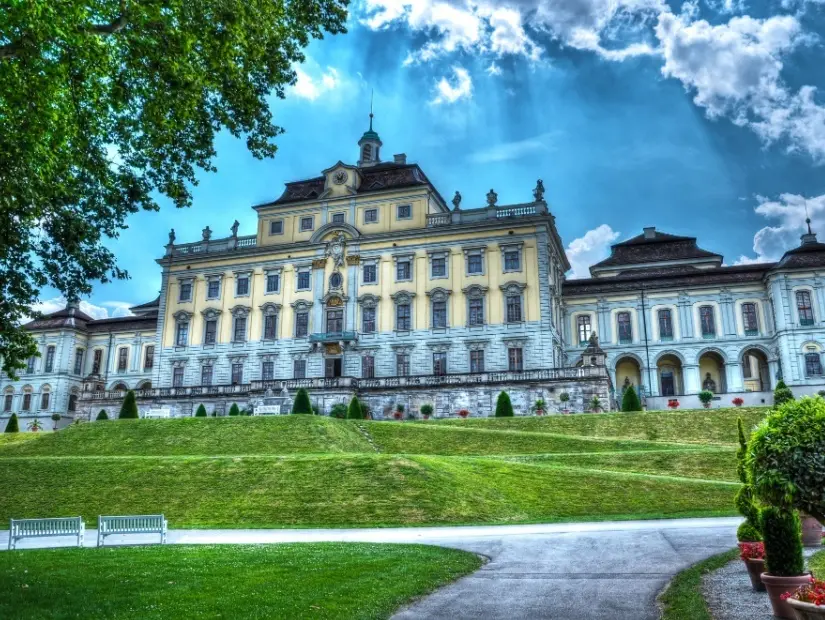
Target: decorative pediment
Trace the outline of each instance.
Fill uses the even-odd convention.
[[[184,368],[188,362],[188,358],[174,358],[170,360],[170,361],[173,368]]]
[[[411,303],[413,299],[416,295],[414,292],[403,291],[399,291],[395,293],[390,295],[391,299],[397,304],[407,304]]]
[[[396,344],[390,345],[396,354],[409,354],[415,349],[415,344],[409,343],[405,344]]]
[[[481,339],[479,340],[468,340],[464,342],[465,346],[472,351],[482,350],[486,348],[490,342],[489,339]]]
[[[174,321],[183,322],[190,321],[193,316],[193,313],[182,310],[179,310],[173,314]]]
[[[342,307],[350,298],[337,292],[328,292],[321,300],[322,305],[329,307]]]
[[[468,287],[465,287],[462,291],[466,297],[471,298],[480,298],[485,296],[489,289],[487,287],[479,285],[472,285]]]
[[[432,301],[440,302],[441,301],[446,301],[453,291],[439,287],[435,288],[426,292],[426,295],[432,299]]]
[[[364,307],[376,307],[380,301],[380,297],[370,294],[365,294],[357,298],[359,304]]]
[[[229,360],[231,364],[242,364],[246,361],[247,355],[245,354],[237,354],[229,357]]]
[[[438,352],[440,353],[447,352],[451,346],[451,342],[447,341],[436,341],[432,342],[428,342],[427,345],[434,352]]]
[[[310,243],[318,243],[331,241],[339,234],[343,235],[345,239],[358,239],[362,236],[359,230],[350,224],[346,223],[334,223],[330,222],[318,228],[313,234],[310,239]]]
[[[222,311],[217,308],[207,308],[201,311],[202,316],[207,320],[211,320],[216,319],[221,315]]]
[[[265,353],[259,353],[258,357],[259,357],[262,362],[274,362],[278,354],[277,352],[269,352]]]
[[[260,308],[265,315],[271,315],[278,314],[283,306],[277,303],[268,302],[261,305]]]
[[[362,179],[360,170],[355,166],[349,165],[339,160],[335,165],[323,171],[324,185],[324,190],[321,196],[323,198],[353,195],[356,193],[361,184]]]
[[[313,301],[302,300],[298,300],[289,304],[294,310],[298,311],[303,310],[307,310],[313,305]]]
[[[506,338],[502,338],[502,342],[509,347],[523,347],[527,345],[529,338],[527,337],[510,337]]]
[[[244,318],[248,316],[251,312],[251,307],[242,305],[236,305],[229,310],[232,315],[237,318]]]
[[[213,366],[216,362],[218,357],[214,356],[207,356],[205,357],[200,357],[199,360],[201,366]]]
[[[508,281],[507,283],[500,285],[500,289],[503,291],[505,295],[515,295],[520,294],[524,291],[527,286],[525,283],[514,281]]]

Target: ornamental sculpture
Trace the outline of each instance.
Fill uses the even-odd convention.
[[[456,191],[455,194],[454,198],[452,200],[453,206],[454,204],[454,210],[459,212],[460,208],[460,204],[462,200],[462,197],[459,191]]]
[[[340,231],[327,244],[325,255],[333,259],[333,266],[334,270],[338,270],[343,263],[345,256],[346,237]]]
[[[545,190],[542,179],[538,179],[537,184],[533,192],[534,197],[537,202],[543,201],[544,197]]]
[[[169,233],[169,238],[168,245],[174,245],[175,239],[176,239],[175,230],[171,229]]]
[[[202,236],[204,241],[210,241],[212,232],[209,226],[206,226],[202,231]]]
[[[235,220],[231,228],[232,237],[237,237],[238,230],[239,226],[239,221]]]
[[[492,207],[496,205],[498,197],[496,192],[492,189],[491,189],[486,196],[488,206]]]

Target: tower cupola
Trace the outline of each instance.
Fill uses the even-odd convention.
[[[382,145],[379,135],[373,129],[373,120],[372,101],[371,104],[369,128],[363,135],[358,143],[360,156],[357,165],[360,167],[367,167],[380,163],[380,148]]]

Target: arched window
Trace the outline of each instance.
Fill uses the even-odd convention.
[[[3,405],[3,412],[9,412],[12,410],[13,398],[13,388],[9,387],[4,390]]]
[[[50,403],[50,386],[42,386],[41,389],[41,393],[40,410],[48,410]]]
[[[820,354],[815,345],[807,347],[804,355],[806,374],[807,377],[820,377],[823,373]]]
[[[117,372],[124,372],[127,370],[128,360],[128,347],[119,347],[118,351]]]
[[[372,145],[368,143],[363,145],[362,150],[362,161],[366,162],[371,161],[372,151]]]
[[[73,388],[69,396],[68,402],[68,406],[67,408],[68,412],[76,412],[76,406],[78,396],[77,388]]]
[[[31,409],[32,399],[32,389],[29,385],[23,388],[23,396],[21,410],[24,411],[28,411]]]

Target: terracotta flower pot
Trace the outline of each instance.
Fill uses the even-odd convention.
[[[798,601],[790,598],[788,601],[794,612],[796,620],[820,620],[825,619],[825,606],[818,606],[810,603]]]
[[[817,547],[821,545],[822,537],[822,525],[816,518],[801,512],[800,516],[802,524],[802,542],[805,547]]]
[[[792,593],[799,587],[809,584],[812,576],[808,573],[803,575],[787,577],[774,576],[767,573],[762,573],[761,579],[767,590],[770,600],[774,615],[779,618],[791,619],[795,618],[794,610],[790,603],[781,599],[781,596],[786,593]]]
[[[766,589],[761,579],[761,575],[764,571],[765,563],[764,559],[748,559],[743,561],[747,569],[753,590],[758,592],[762,592]]]

